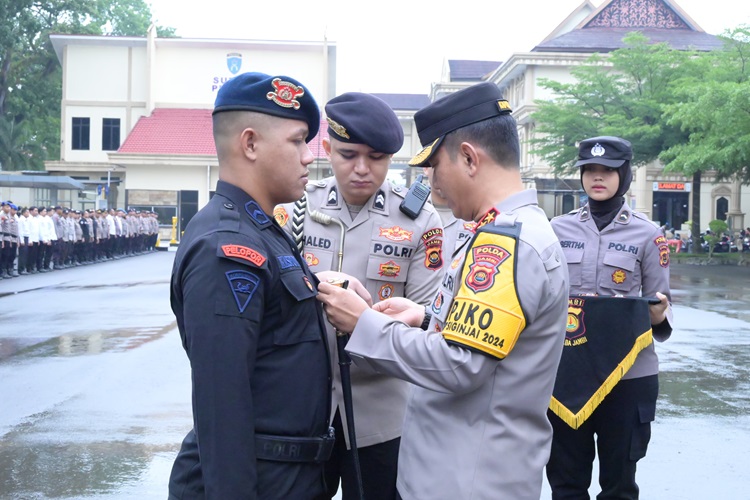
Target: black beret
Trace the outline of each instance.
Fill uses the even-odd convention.
[[[599,164],[607,167],[616,168],[623,166],[625,162],[632,159],[632,147],[630,142],[622,138],[610,136],[601,136],[583,140],[579,143],[578,160],[575,165],[577,167],[589,164]]]
[[[425,164],[438,149],[446,134],[469,125],[500,115],[510,114],[512,111],[507,101],[503,99],[501,91],[495,84],[488,82],[483,82],[458,91],[428,105],[416,113],[414,117],[420,141],[424,148],[413,158],[409,162],[409,166],[429,166]]]
[[[311,93],[298,81],[288,76],[273,76],[256,72],[251,72],[238,75],[227,82],[218,90],[213,114],[226,111],[253,111],[289,119],[299,120],[307,123],[309,131],[307,138],[307,143],[316,136],[320,125],[320,112],[317,104]]]
[[[355,92],[349,92],[331,99],[325,106],[326,117],[329,124],[328,130],[329,136],[345,143],[364,144],[381,153],[393,154],[399,151],[403,145],[404,137],[403,129],[395,113],[386,102],[379,98],[370,94]]]

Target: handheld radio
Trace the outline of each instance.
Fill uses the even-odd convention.
[[[421,173],[416,179],[409,189],[405,197],[399,207],[400,211],[412,219],[416,219],[427,200],[431,191],[430,187],[422,183],[425,176]]]

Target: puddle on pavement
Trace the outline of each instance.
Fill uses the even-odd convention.
[[[0,491],[3,498],[41,498],[71,498],[80,498],[93,495],[111,493],[139,480],[147,470],[155,455],[167,452],[174,452],[174,445],[147,445],[122,441],[71,443],[48,443],[4,442],[0,449]]]
[[[144,328],[140,327],[115,329],[111,330],[90,332],[78,334],[68,334],[52,338],[5,337],[0,339],[0,362],[11,360],[15,361],[33,358],[41,358],[92,355],[108,352],[123,352],[137,348],[149,342],[159,339],[176,327],[176,320],[168,325],[161,327]]]

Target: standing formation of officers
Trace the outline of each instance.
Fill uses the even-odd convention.
[[[226,82],[217,94],[213,115],[213,133],[220,168],[216,194],[188,225],[176,255],[171,280],[171,304],[192,372],[193,422],[174,463],[169,482],[169,499],[331,499],[341,484],[344,499],[538,499],[553,440],[553,429],[548,412],[568,326],[570,273],[561,242],[538,204],[535,190],[522,188],[518,129],[507,102],[493,83],[476,84],[429,105],[414,116],[423,149],[409,164],[426,169],[437,195],[436,204],[401,210],[410,195],[384,180],[393,154],[402,147],[403,133],[394,112],[382,101],[368,94],[346,93],[327,102],[328,137],[323,143],[335,176],[308,184],[312,154],[307,144],[319,132],[320,109],[304,84],[288,76],[244,73]],[[611,272],[612,283],[627,282],[628,295],[655,294],[659,303],[647,307],[654,334],[671,329],[668,282],[628,279],[631,274],[669,272],[659,239],[653,248],[628,260],[628,269]],[[648,438],[640,421],[625,421],[615,429],[627,478],[599,498],[633,498],[635,462],[642,457],[627,444],[639,440],[638,450],[644,453]],[[350,422],[342,411],[343,376],[337,371],[341,335],[352,334],[345,351],[354,359],[351,375],[354,417]],[[606,234],[623,224],[620,199],[588,208],[597,222],[587,229]],[[614,148],[595,146],[582,174],[590,198],[610,198],[598,167],[589,193],[589,169],[606,162]],[[588,498],[572,488],[553,482],[553,498]],[[355,424],[364,494],[347,431]],[[648,348],[649,368],[643,375],[654,375],[657,362]],[[591,470],[584,459],[568,465]],[[605,282],[600,295],[611,296],[611,286]],[[589,441],[591,434],[579,432],[575,439]],[[349,289],[332,286],[346,278]],[[604,170],[612,186],[617,174]],[[587,240],[586,253],[598,248]],[[632,409],[633,400],[617,398]]]
[[[2,234],[2,250],[0,254],[1,278],[7,279],[30,274],[43,273],[153,251],[157,243],[159,225],[156,213],[131,209],[126,212],[122,209],[96,210],[73,210],[59,206],[49,207],[19,207],[10,201],[3,201],[0,216],[0,230]]]

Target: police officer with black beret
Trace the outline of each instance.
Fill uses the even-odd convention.
[[[328,457],[334,440],[329,429],[331,377],[323,314],[315,298],[318,283],[293,243],[271,216],[275,205],[299,199],[303,194],[313,156],[306,143],[316,135],[320,121],[319,109],[307,86],[287,76],[246,73],[229,80],[217,93],[213,115],[213,132],[219,163],[219,179],[215,195],[188,224],[175,258],[171,283],[171,303],[192,371],[194,428],[187,434],[173,467],[169,483],[169,499],[307,499],[323,492],[322,464]]]
[[[329,137],[323,139],[323,146],[330,159],[334,176],[308,185],[306,201],[309,208],[340,221],[344,228],[343,271],[363,284],[375,303],[390,297],[405,297],[424,305],[428,304],[440,282],[443,264],[442,254],[443,230],[440,219],[431,204],[425,204],[415,217],[408,216],[399,209],[407,190],[386,180],[392,156],[401,149],[404,137],[402,126],[393,110],[381,99],[368,93],[348,92],[331,99],[325,106]],[[395,498],[398,450],[405,408],[410,385],[396,378],[351,367],[354,423],[365,498],[369,500],[390,500]],[[347,421],[335,342],[335,330],[328,326],[328,335],[334,358],[333,425],[336,430],[337,442],[331,459],[325,466],[328,493],[324,498],[333,498],[340,480],[344,500],[359,498],[349,435],[351,423]],[[341,232],[338,225],[324,225],[307,216],[301,225],[296,217],[300,212],[299,206],[285,206],[276,214],[287,229],[298,235],[304,257],[315,273],[337,271]]]

